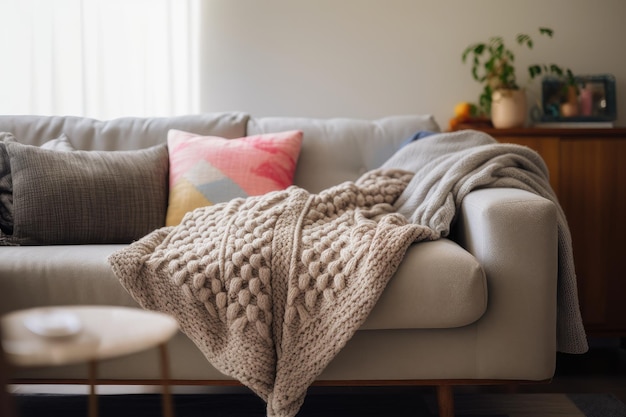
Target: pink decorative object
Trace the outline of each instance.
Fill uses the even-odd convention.
[[[580,110],[582,116],[589,116],[592,114],[593,100],[593,93],[592,89],[587,86],[580,90]]]
[[[196,208],[227,201],[239,197],[246,197],[284,189],[291,185],[302,142],[302,132],[298,131],[279,132],[233,139],[209,136],[201,136],[193,133],[176,130],[170,130],[167,137],[170,163],[169,198],[166,222],[167,226],[179,224],[185,214]]]

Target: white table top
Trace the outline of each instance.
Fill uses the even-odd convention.
[[[61,365],[122,356],[151,348],[167,342],[178,330],[178,325],[174,318],[166,314],[134,308],[107,306],[57,306],[28,309],[12,312],[2,317],[3,338],[2,342],[8,361],[19,366],[38,366]]]

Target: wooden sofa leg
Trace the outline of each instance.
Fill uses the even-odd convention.
[[[438,405],[439,417],[454,417],[454,404],[453,387],[450,385],[437,385],[437,399]]]

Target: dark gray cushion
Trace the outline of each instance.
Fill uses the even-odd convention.
[[[0,132],[0,239],[8,239],[7,236],[13,234],[13,205],[12,180],[9,156],[6,150],[5,142],[16,142],[14,135],[9,132]],[[66,135],[62,134],[59,138],[48,141],[41,146],[42,148],[63,151],[73,151],[74,148],[69,141]]]
[[[0,234],[12,234],[13,225],[12,212],[12,183],[9,157],[6,151],[5,145],[5,141],[14,141],[14,138],[12,134],[5,132],[0,132]]]
[[[13,237],[23,244],[78,244],[101,243],[129,243],[164,225],[168,192],[168,152],[165,144],[134,151],[85,151],[61,152],[8,141],[5,146],[10,159],[13,184]]]

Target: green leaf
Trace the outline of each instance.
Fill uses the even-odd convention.
[[[542,69],[540,65],[532,65],[528,68],[529,72],[530,78],[533,79],[537,76],[541,74],[542,70]]]
[[[540,27],[539,30],[540,34],[550,36],[548,37],[553,37],[553,33],[554,33],[552,29],[543,27]]]
[[[465,63],[466,61],[466,59],[470,51],[470,49],[469,48],[465,50],[462,55],[462,62]]]
[[[509,59],[510,62],[514,62],[515,58],[515,56],[512,51],[508,50],[510,51],[507,51],[507,55]]]
[[[491,38],[490,39],[490,46],[494,48],[497,48],[504,43],[502,37],[493,37]]]
[[[563,75],[563,71],[560,67],[555,64],[551,64],[550,67],[550,71],[558,75],[558,76],[562,76]]]
[[[532,49],[532,44],[533,46],[532,40],[529,35],[525,34],[518,34],[517,37],[517,43],[521,45],[525,45]]]

